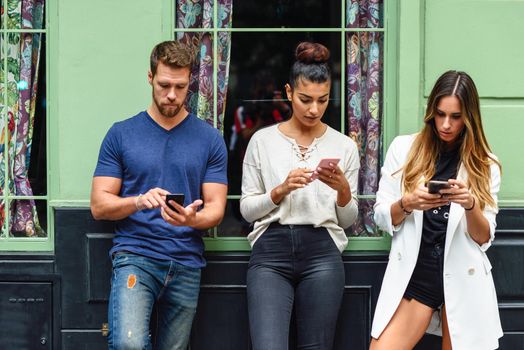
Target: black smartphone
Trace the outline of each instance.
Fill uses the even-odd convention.
[[[169,201],[173,200],[174,201],[178,204],[182,206],[184,206],[184,203],[185,195],[181,193],[177,193],[173,194],[167,194],[166,197],[166,203],[168,207],[172,210],[176,212],[178,212],[175,208],[175,207],[170,204]]]
[[[427,183],[428,191],[431,194],[438,194],[440,190],[445,189],[447,189],[451,188],[451,185],[446,181],[431,180]]]

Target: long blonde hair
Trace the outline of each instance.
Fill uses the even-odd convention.
[[[415,139],[409,152],[406,163],[403,168],[403,177],[402,184],[404,192],[412,192],[421,181],[429,180],[434,176],[437,159],[445,144],[440,139],[435,124],[434,118],[437,106],[441,98],[447,96],[456,96],[461,104],[461,112],[464,122],[464,128],[461,134],[460,159],[466,170],[468,175],[467,185],[478,201],[482,210],[487,205],[494,207],[498,206],[490,192],[490,166],[494,163],[501,167],[500,163],[493,157],[482,127],[479,98],[474,82],[469,75],[464,72],[454,71],[448,71],[439,77],[432,90],[428,100],[424,121],[425,125]]]

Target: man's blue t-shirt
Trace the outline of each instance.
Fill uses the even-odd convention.
[[[227,152],[223,138],[220,133],[205,122],[190,114],[179,124],[171,130],[166,130],[158,124],[144,111],[133,117],[114,124],[108,132],[102,144],[94,176],[105,176],[118,178],[122,180],[119,196],[123,197],[136,196],[158,186],[172,193],[185,193],[185,206],[201,198],[201,184],[206,183],[220,183],[227,184]],[[203,255],[204,246],[202,238],[202,231],[189,227],[176,227],[164,221],[158,209],[139,211],[122,220],[117,221],[111,254],[117,251],[125,250],[141,255],[164,260],[173,260],[181,264],[199,268],[205,266]]]

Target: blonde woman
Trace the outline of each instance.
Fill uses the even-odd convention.
[[[489,350],[498,348],[498,340],[502,335],[496,295],[489,261],[485,253],[494,238],[497,209],[497,195],[500,184],[500,164],[491,152],[482,127],[478,93],[470,76],[463,72],[448,71],[438,79],[429,97],[423,128],[418,134],[398,137],[391,144],[384,163],[375,208],[375,220],[378,226],[393,236],[389,261],[375,312],[372,330],[371,350],[389,350],[412,349],[426,332],[442,334],[442,349],[467,350]],[[442,180],[448,186],[431,194],[426,185],[431,180]]]

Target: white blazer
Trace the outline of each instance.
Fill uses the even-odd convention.
[[[485,253],[494,238],[496,223],[495,219],[498,209],[486,206],[483,213],[490,226],[490,241],[480,246],[468,235],[464,209],[459,204],[451,203],[446,234],[443,272],[444,286],[444,297],[452,346],[454,350],[490,350],[498,348],[498,340],[503,334],[500,321],[496,293],[491,272],[491,265]],[[407,156],[416,135],[397,136],[389,147],[382,170],[375,207],[374,219],[377,225],[393,237],[389,258],[374,316],[371,335],[375,338],[379,337],[389,322],[399,305],[415,267],[419,251],[423,225],[423,212],[417,209],[398,226],[393,227],[390,211],[391,205],[401,197],[401,172],[392,175],[405,164]],[[491,167],[491,194],[496,202],[500,184],[500,170],[494,163]],[[441,335],[440,314],[436,311],[426,332]],[[466,181],[468,176],[462,165],[458,170],[457,178]]]

